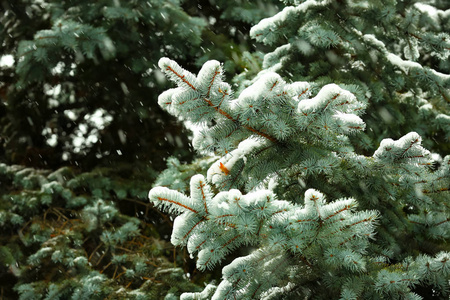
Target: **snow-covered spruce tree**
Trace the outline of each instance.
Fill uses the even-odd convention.
[[[253,36],[271,43],[284,39],[287,44],[266,55],[264,70],[250,82],[241,83],[242,92],[234,96],[230,85],[223,81],[222,65],[216,61],[206,62],[196,77],[168,58],[161,58],[159,68],[179,86],[159,96],[159,104],[172,114],[198,126],[192,145],[201,153],[214,152],[218,157],[204,176],[199,174],[190,179],[190,197],[165,187],[154,187],[149,194],[150,202],[176,215],[171,242],[176,245],[185,246],[191,255],[198,255],[197,266],[200,270],[212,269],[243,247],[247,252],[222,268],[222,280],[219,285],[209,284],[202,293],[185,293],[181,299],[304,299],[432,299],[448,297],[450,276],[449,221],[450,155],[444,156],[449,144],[431,143],[437,133],[436,141],[448,141],[449,108],[448,103],[448,34],[442,31],[449,14],[430,6],[382,1],[360,4],[344,1],[290,1],[296,6],[288,7],[274,17],[262,21],[251,30]],[[411,119],[393,121],[387,127],[382,120],[400,115],[403,108]],[[422,147],[422,134],[426,137],[432,152]],[[404,42],[412,39],[411,48],[403,54]],[[409,128],[417,130],[396,136]],[[439,70],[432,69],[427,64],[438,65]],[[392,134],[396,139],[382,137]]]

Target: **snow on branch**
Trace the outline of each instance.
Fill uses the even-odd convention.
[[[450,80],[450,75],[433,70],[434,69],[425,68],[419,63],[408,60],[404,60],[399,56],[395,54],[388,51],[384,43],[378,39],[372,34],[362,34],[356,30],[355,30],[367,44],[372,46],[378,49],[386,58],[391,64],[397,67],[401,70],[406,74],[408,74],[412,71],[420,71],[429,72],[432,80],[439,82],[448,83]]]
[[[351,93],[341,88],[335,84],[330,84],[323,87],[315,97],[310,99],[301,101],[298,106],[298,113],[304,117],[300,119],[299,125],[307,130],[311,126],[316,127],[314,128],[338,131],[347,133],[356,130],[364,130],[365,126],[364,121],[356,114],[360,114],[365,107],[362,103],[357,101],[356,97]]]
[[[223,156],[208,170],[208,180],[220,189],[235,188],[247,183],[245,172],[251,168],[261,176],[253,177],[263,179],[280,167],[275,163],[258,166],[257,156],[277,151],[277,147],[284,149],[302,147],[307,141],[328,148],[332,145],[344,145],[345,136],[363,131],[366,125],[359,116],[364,113],[365,104],[357,99],[355,95],[335,84],[323,86],[315,96],[311,97],[311,88],[309,82],[296,82],[288,83],[279,75],[273,72],[267,72],[259,77],[255,82],[242,91],[238,97],[233,99],[231,87],[223,81],[223,69],[218,61],[210,61],[205,63],[197,76],[183,69],[175,62],[167,58],[162,58],[159,63],[162,71],[179,86],[160,95],[159,104],[169,112],[185,121],[189,121],[197,125],[193,140],[194,149],[212,151]],[[323,173],[330,163],[326,166],[317,166]]]
[[[303,14],[309,9],[316,6],[323,6],[327,5],[331,1],[324,1],[308,0],[295,7],[291,6],[286,7],[280,12],[272,17],[261,20],[258,24],[252,27],[250,31],[250,36],[258,41],[265,43],[270,45],[276,42],[280,36],[284,35],[284,30],[292,30],[286,24],[287,22],[291,22],[296,19]]]
[[[382,140],[379,147],[373,155],[375,159],[383,161],[396,162],[405,162],[409,163],[412,161],[423,164],[427,163],[431,161],[430,156],[430,152],[421,146],[421,139],[420,135],[414,132],[411,132],[396,141],[390,139],[386,139]]]
[[[238,258],[223,269],[223,281],[218,287],[212,299],[221,299],[225,295],[258,295],[269,288],[278,286],[280,277],[286,270],[276,268],[283,264],[287,269],[292,262],[287,259],[287,255],[293,255],[299,258],[298,262],[309,264],[310,255],[325,246],[332,247],[336,257],[345,256],[348,260],[359,261],[360,267],[354,267],[354,271],[364,269],[365,262],[361,255],[368,238],[372,236],[378,213],[374,211],[355,211],[357,202],[353,199],[342,199],[327,203],[323,194],[312,189],[305,192],[305,205],[301,206],[282,200],[278,200],[273,192],[268,190],[261,190],[243,195],[237,189],[219,193],[213,197],[210,188],[201,174],[191,178],[191,196],[187,197],[177,192],[164,188],[155,188],[150,191],[149,200],[157,206],[164,206],[180,215],[175,218],[172,241],[176,245],[186,245],[190,255],[197,253],[197,267],[201,270],[210,269],[222,261],[228,253],[235,249],[245,245],[262,246],[259,250],[247,256]],[[324,263],[336,266],[340,264],[340,259],[326,259]],[[265,281],[267,287],[258,291],[259,283]],[[259,263],[264,256],[266,258],[264,265]],[[273,274],[267,277],[269,270]],[[329,251],[324,256],[331,256]],[[276,264],[269,264],[272,259]]]

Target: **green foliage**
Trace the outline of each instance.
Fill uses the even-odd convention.
[[[198,174],[191,178],[190,197],[165,187],[154,187],[149,194],[150,201],[171,213],[179,215],[175,220],[171,241],[174,245],[185,245],[191,254],[198,253],[197,267],[201,270],[210,269],[219,264],[234,250],[247,245],[258,248],[249,255],[237,258],[222,269],[223,277],[216,290],[208,289],[213,294],[195,294],[216,299],[263,297],[268,298],[303,287],[312,290],[323,298],[337,289],[319,290],[314,286],[319,278],[330,280],[321,273],[326,269],[329,276],[349,281],[357,280],[362,272],[367,275],[358,292],[349,287],[341,290],[343,299],[349,295],[397,296],[403,294],[415,295],[412,290],[424,282],[445,292],[448,284],[431,279],[436,276],[425,272],[420,275],[414,270],[400,276],[387,272],[377,264],[383,254],[391,260],[406,265],[423,263],[413,258],[421,243],[430,243],[447,269],[449,252],[436,252],[447,248],[438,241],[449,240],[448,213],[450,174],[450,156],[445,157],[440,168],[432,170],[432,165],[440,162],[433,159],[431,153],[421,146],[421,137],[413,131],[398,140],[384,139],[371,158],[355,153],[349,137],[359,133],[366,127],[360,116],[367,104],[358,101],[354,94],[334,84],[326,85],[314,95],[309,94],[311,85],[303,81],[286,84],[280,76],[274,73],[265,73],[235,99],[230,86],[222,81],[222,68],[217,61],[207,62],[196,76],[183,69],[173,61],[163,57],[158,65],[179,86],[160,95],[159,102],[169,112],[199,127],[193,136],[193,147],[200,151],[213,151],[222,156],[207,170],[207,178]],[[310,185],[332,194],[352,196],[359,201],[344,199],[325,205],[324,195],[311,189],[305,190]],[[423,233],[417,237],[417,250],[401,243],[418,231]],[[272,190],[304,206],[296,206],[287,201],[278,201]],[[377,219],[379,230],[373,243],[359,238],[374,237],[372,230]],[[306,190],[305,201],[298,199],[298,192]],[[214,197],[209,182],[220,192]],[[246,190],[250,193],[243,196],[237,188]],[[386,247],[392,251],[388,255],[381,250]],[[352,214],[357,205],[364,209]],[[165,171],[174,176],[173,167]],[[440,276],[449,277],[445,270]],[[186,300],[194,294],[185,294]]]
[[[239,258],[223,269],[223,279],[214,297],[221,299],[236,295],[245,298],[253,297],[258,298],[263,293],[273,287],[288,283],[293,278],[292,274],[303,268],[312,267],[311,261],[322,260],[325,265],[316,268],[349,268],[353,272],[366,271],[365,263],[361,254],[365,253],[368,242],[368,238],[372,236],[373,226],[378,214],[374,211],[352,212],[356,206],[355,199],[342,199],[325,205],[324,195],[311,189],[305,193],[305,207],[296,206],[286,201],[279,201],[271,191],[259,191],[243,196],[237,189],[220,193],[213,198],[204,176],[197,175],[191,178],[191,198],[165,188],[154,188],[149,195],[150,201],[182,214],[176,219],[171,241],[175,245],[187,245],[190,254],[198,252],[197,267],[201,270],[210,269],[222,261],[225,255],[235,249],[244,245],[259,246],[258,250],[247,256]],[[302,261],[299,265],[291,260],[292,256]],[[261,264],[261,260],[273,262]]]
[[[369,1],[298,0],[271,1],[223,0],[177,1],[0,0],[0,26],[1,54],[14,56],[13,66],[0,68],[0,292],[4,299],[328,299],[433,299],[449,297],[449,271],[450,135],[449,96],[450,47],[448,2],[440,0],[422,2],[385,0]],[[159,104],[193,131],[183,131],[156,103],[160,93]],[[192,137],[192,146],[202,157],[194,160],[185,146]],[[172,243],[188,249],[179,251],[166,242],[173,228]],[[169,91],[165,75],[179,86]],[[154,208],[153,204],[173,214],[168,217]],[[197,271],[187,255],[197,256]],[[144,201],[151,186],[150,201]]]
[[[294,80],[303,80],[321,85],[331,83],[355,85],[362,89],[362,96],[367,98],[371,103],[371,112],[366,115],[365,122],[372,129],[366,133],[371,144],[360,143],[357,138],[352,142],[362,150],[375,150],[377,144],[385,137],[399,137],[411,131],[418,132],[424,139],[425,146],[442,154],[448,153],[449,132],[444,129],[447,123],[438,117],[448,115],[448,105],[450,97],[448,93],[450,83],[448,63],[450,45],[448,22],[445,5],[440,6],[439,1],[431,1],[427,4],[415,3],[415,1],[373,1],[369,2],[335,1],[294,1],[296,6],[287,6],[281,13],[262,21],[251,29],[251,36],[259,41],[277,48],[265,56],[264,67]],[[433,120],[430,127],[429,120]]]
[[[65,167],[53,172],[0,164],[2,186],[8,188],[2,191],[0,211],[2,229],[4,233],[1,238],[0,261],[2,270],[8,269],[18,278],[14,289],[22,299],[47,299],[101,299],[115,294],[114,299],[137,299],[151,295],[156,298],[164,297],[168,293],[176,295],[183,291],[199,289],[185,277],[185,271],[173,265],[178,263],[183,265],[181,256],[173,264],[165,257],[170,255],[171,246],[161,240],[156,225],[156,213],[144,201],[148,188],[148,179],[154,176],[151,169],[146,175],[139,178],[134,174],[128,179],[107,174],[105,169],[96,169],[91,172],[78,174],[73,169]],[[2,291],[10,285],[10,278],[1,282]]]
[[[448,298],[450,277],[449,227],[450,179],[447,121],[449,115],[448,14],[436,0],[423,5],[415,2],[371,1],[284,1],[291,6],[251,27],[250,36],[265,44],[278,47],[264,57],[263,70],[254,77],[236,75],[237,92],[225,81],[224,66],[216,61],[206,61],[196,76],[165,56],[159,62],[159,68],[178,86],[161,93],[158,102],[165,110],[197,129],[193,137],[193,147],[202,154],[214,153],[220,157],[208,168],[207,175],[191,176],[190,196],[165,187],[154,187],[149,194],[150,202],[176,216],[171,241],[174,245],[185,246],[191,255],[197,254],[197,268],[203,270],[221,266],[223,279],[217,286],[211,282],[202,292],[184,293],[182,299],[407,299]],[[340,200],[328,202],[324,198]]]

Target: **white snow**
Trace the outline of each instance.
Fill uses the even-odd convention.
[[[221,65],[219,61],[215,60],[210,60],[206,62],[205,62],[202,67],[197,76],[198,82],[202,83],[206,85],[205,87],[208,87],[213,81],[214,77],[218,75],[216,72],[222,72]]]
[[[439,23],[439,15],[444,13],[444,11],[436,9],[436,8],[426,4],[420,3],[415,3],[414,6],[416,8],[423,13],[424,13],[428,14],[430,18],[434,21],[435,24],[432,25],[438,25]]]
[[[230,152],[221,158],[212,165],[207,172],[207,177],[208,181],[215,184],[220,182],[223,177],[228,175],[228,173],[233,167],[236,162],[241,159],[245,159],[245,155],[249,154],[253,150],[258,147],[262,145],[262,142],[252,138],[248,138],[239,144],[238,148]]]
[[[398,66],[404,73],[408,73],[409,69],[415,67],[422,68],[422,66],[418,63],[411,61],[404,60],[402,59],[398,56],[392,53],[388,53],[386,56],[389,61],[394,65]]]
[[[264,33],[269,33],[269,30],[273,27],[277,27],[279,24],[284,22],[299,15],[301,15],[308,9],[312,6],[323,6],[327,5],[330,1],[322,1],[308,0],[295,7],[291,6],[286,7],[280,12],[270,18],[266,18],[262,20],[256,25],[251,28],[250,33],[250,37],[256,38],[260,35],[264,35]]]
[[[414,67],[423,68],[421,64],[407,60],[403,60],[397,55],[389,52],[386,47],[384,43],[379,40],[372,34],[364,34],[366,35],[361,35],[363,39],[379,49],[386,57],[392,64],[400,68],[403,72],[408,73],[409,69]],[[435,76],[439,77],[443,80],[450,80],[450,75],[435,71],[435,70],[431,69],[431,71]]]
[[[229,210],[230,207],[228,203],[226,202],[222,202],[218,204],[217,207],[218,208],[222,210]]]
[[[314,189],[308,189],[305,193],[305,200],[304,198],[305,207],[306,209],[310,209],[316,205],[319,206],[321,206],[325,204],[325,200],[324,195],[320,192]]]
[[[365,124],[363,120],[358,116],[354,114],[347,114],[339,112],[332,116],[336,119],[337,119],[339,124],[344,126],[359,127],[357,126],[364,128],[365,126]]]
[[[184,233],[185,231],[183,230],[186,226],[187,217],[188,213],[184,213],[176,217],[173,223],[173,229],[171,237],[171,243],[176,246],[179,245],[183,244],[184,239]]]
[[[290,95],[293,95],[293,99],[297,101],[304,99],[306,99],[310,94],[310,84],[307,82],[295,82],[290,84],[289,84],[286,90],[288,90]]]
[[[257,190],[245,195],[245,198],[241,201],[243,202],[245,206],[260,205],[266,205],[266,203],[271,201],[274,200],[274,195],[272,191],[268,190],[264,190],[260,189],[262,190]]]
[[[332,98],[336,98],[334,99],[345,97],[350,103],[355,101],[356,99],[354,95],[348,91],[344,90],[335,84],[328,84],[322,88],[316,96],[310,99],[300,101],[298,105],[298,110],[300,113],[305,112],[311,112],[323,108]]]
[[[264,74],[259,78],[259,79],[250,86],[243,90],[239,96],[238,101],[238,102],[242,102],[246,99],[257,99],[260,95],[264,93],[272,86],[274,82],[278,82],[281,83],[285,81],[277,74],[273,72],[268,72]]]
[[[371,43],[379,48],[386,50],[385,45],[384,43],[380,41],[372,34],[368,34],[362,35],[362,33],[356,30],[353,30],[363,37],[363,39]]]
[[[389,138],[382,140],[378,149],[374,153],[373,157],[377,159],[396,157],[405,153],[405,151],[416,156],[420,155],[425,156],[429,155],[431,153],[420,146],[422,139],[418,133],[414,132],[410,132],[399,139],[400,140],[395,141]]]
[[[4,68],[9,68],[13,66],[15,61],[13,57],[13,55],[11,55],[7,54],[9,55],[4,55],[0,57],[0,68],[6,67]]]
[[[217,288],[216,286],[212,284],[208,284],[204,289],[202,292],[194,293],[184,293],[180,296],[180,300],[190,300],[201,299],[205,299]]]

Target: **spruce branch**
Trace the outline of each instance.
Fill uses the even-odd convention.
[[[266,288],[278,285],[285,270],[271,269],[280,275],[267,278],[259,273],[267,275],[268,269],[262,269],[258,262],[269,257],[282,264],[293,264],[284,255],[297,256],[299,264],[313,260],[317,251],[325,245],[334,247],[337,252],[349,249],[355,254],[354,265],[358,259],[361,265],[358,270],[365,264],[362,257],[356,254],[362,252],[361,244],[372,236],[378,213],[374,211],[360,211],[355,214],[356,202],[352,199],[341,199],[326,205],[324,195],[311,189],[305,193],[305,206],[301,206],[277,199],[271,191],[262,190],[244,195],[237,190],[223,191],[212,197],[209,186],[202,175],[197,175],[191,178],[191,196],[188,198],[180,196],[178,192],[161,187],[153,188],[149,193],[149,198],[152,203],[169,211],[178,211],[179,216],[175,220],[171,243],[187,246],[190,255],[197,253],[197,266],[200,270],[209,269],[220,263],[229,252],[243,245],[261,246],[260,250],[246,257],[237,259],[223,270],[224,280],[218,287],[214,297],[221,299],[218,295],[258,295],[263,292],[254,286],[262,280],[268,280]],[[178,203],[182,197],[183,203],[189,203],[190,209],[186,209],[183,204]]]

